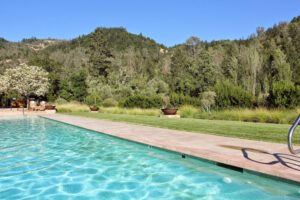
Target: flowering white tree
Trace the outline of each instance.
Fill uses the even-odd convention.
[[[4,93],[8,91],[9,83],[8,78],[5,76],[0,76],[0,94]]]
[[[36,95],[40,96],[45,94],[48,90],[49,86],[48,72],[39,67],[35,66],[20,65],[14,68],[7,69],[4,73],[5,74],[0,77],[0,90],[7,91],[14,91],[23,96],[27,98],[27,102],[28,101],[29,95]]]

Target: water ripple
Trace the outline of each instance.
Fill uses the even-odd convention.
[[[239,199],[299,199],[298,187],[251,175],[245,175],[190,158],[183,159],[178,155],[137,144],[117,139],[101,134],[36,117],[26,117],[24,118],[7,119],[1,118],[0,123],[0,199],[138,199],[228,199],[232,200]]]

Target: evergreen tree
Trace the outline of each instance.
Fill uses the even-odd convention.
[[[113,57],[108,47],[108,44],[105,37],[104,36],[102,29],[96,29],[96,30],[92,35],[90,39],[89,53],[90,55],[89,62],[91,66],[90,69],[90,73],[95,76],[102,76],[106,78],[108,75],[111,68],[111,58]]]
[[[194,80],[198,81],[197,82],[197,85],[196,90],[194,94],[194,96],[198,96],[200,92],[202,92],[209,89],[214,86],[216,82],[216,78],[217,74],[216,67],[217,66],[213,65],[212,60],[210,54],[206,51],[204,50],[203,49],[197,57],[192,71]]]
[[[272,90],[272,88],[273,82],[278,81],[291,81],[291,72],[289,63],[286,62],[286,57],[284,53],[279,49],[277,48],[273,48],[275,49],[271,49],[267,59],[267,62],[265,66],[265,72],[269,81],[270,90]]]

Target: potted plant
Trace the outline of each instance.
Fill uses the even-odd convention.
[[[97,100],[100,100],[99,96],[95,93],[90,94],[86,99],[86,102],[89,106],[91,112],[98,112],[99,110],[99,108],[97,104]]]
[[[99,107],[95,105],[93,105],[89,107],[90,109],[90,111],[95,112],[99,111]]]
[[[56,106],[52,104],[47,103],[47,105],[46,103],[44,109],[47,114],[52,114],[56,113]]]
[[[45,107],[46,110],[56,110],[56,106],[51,104],[46,104]]]
[[[163,108],[161,109],[164,115],[176,115],[178,110],[179,109],[175,107],[177,106],[171,104],[170,101],[169,97],[165,96],[167,97],[163,97]]]

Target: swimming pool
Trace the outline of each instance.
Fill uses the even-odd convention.
[[[238,200],[249,199],[300,199],[300,186],[267,178],[250,173],[243,173],[218,166],[212,163],[189,157],[183,158],[178,154],[119,139],[106,135],[69,125],[37,117],[26,117],[22,118],[0,118],[0,199],[32,199],[36,198],[45,199],[223,199]]]

